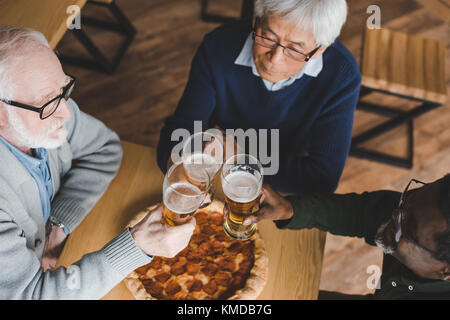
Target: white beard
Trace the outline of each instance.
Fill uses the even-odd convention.
[[[10,126],[9,130],[10,134],[9,133],[10,138],[14,140],[15,144],[24,147],[32,149],[41,148],[50,149],[54,149],[59,147],[66,141],[67,135],[67,131],[64,127],[58,131],[56,138],[50,138],[50,134],[51,134],[59,127],[64,124],[64,121],[55,119],[49,129],[44,132],[38,136],[32,135],[22,121],[11,109],[7,107],[6,109]]]

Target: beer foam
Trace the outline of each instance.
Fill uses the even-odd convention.
[[[261,190],[260,176],[256,176],[248,172],[244,171],[237,171],[231,173],[224,178],[222,178],[222,187],[224,192],[227,197],[236,202],[242,203],[246,203],[252,201],[257,198]]]
[[[175,213],[182,214],[187,214],[191,213],[199,208],[204,199],[202,191],[197,187],[191,184],[184,182],[179,182],[181,183],[176,183],[166,188],[163,199],[165,206],[170,210]]]
[[[195,153],[186,157],[183,161],[183,165],[186,172],[189,177],[194,180],[201,182],[208,181],[208,178],[211,179],[214,177],[220,168],[220,164],[218,164],[216,160],[210,155],[203,153]],[[206,177],[203,170],[207,172],[209,177]]]

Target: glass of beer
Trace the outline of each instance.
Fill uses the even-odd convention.
[[[263,181],[263,169],[261,164],[255,157],[245,154],[240,154],[230,157],[223,166],[221,178],[223,191],[226,197],[226,201],[229,209],[229,213],[224,224],[225,233],[234,239],[245,241],[250,239],[256,231],[257,227],[255,223],[248,225],[243,225],[243,221],[249,216],[255,213],[259,208],[259,202]]]
[[[185,170],[182,162],[172,165],[166,173],[163,184],[163,204],[164,202],[163,218],[164,222],[171,226],[184,224],[190,220],[199,207],[205,206],[205,201],[207,198],[210,186],[210,178],[208,172],[203,168],[198,168],[195,172],[195,179],[192,179]]]
[[[190,136],[188,140],[184,143],[182,151],[182,159],[185,170],[192,179],[203,179],[201,176],[197,177],[198,174],[203,175],[203,171],[198,169],[205,169],[212,180],[223,165],[223,145],[220,139],[211,133],[205,132],[200,132]]]

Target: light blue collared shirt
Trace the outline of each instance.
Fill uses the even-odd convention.
[[[321,71],[323,67],[323,62],[322,55],[318,56],[320,57],[314,59],[310,59],[302,69],[293,76],[276,82],[272,82],[262,79],[268,91],[275,91],[280,90],[290,85],[295,81],[300,78],[305,74],[312,77],[317,77]],[[260,77],[254,62],[253,51],[252,52],[253,44],[252,33],[250,33],[239,55],[235,61],[235,64],[253,68],[252,71],[255,76]]]
[[[50,172],[47,161],[48,157],[47,150],[42,148],[33,149],[34,157],[31,156],[21,151],[12,145],[10,143],[0,136],[0,139],[5,145],[22,164],[34,179],[38,188],[40,198],[42,207],[42,211],[44,219],[44,223],[46,223],[50,215],[51,209],[51,199],[53,196],[54,191]],[[66,234],[69,234],[69,230],[65,227],[64,229]]]

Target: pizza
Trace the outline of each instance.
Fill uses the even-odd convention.
[[[261,237],[257,231],[249,241],[241,241],[235,240],[226,235],[223,229],[223,202],[216,200],[207,207],[196,212],[196,228],[188,246],[174,258],[154,257],[152,262],[135,270],[125,278],[124,282],[136,299],[193,299],[197,300],[224,299],[256,299],[263,289],[267,279],[268,271],[268,260]],[[137,215],[129,225],[132,226],[139,222],[153,207],[151,207]]]

